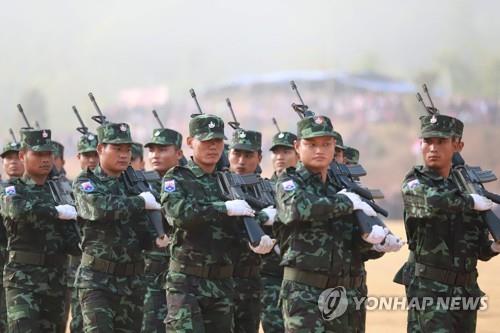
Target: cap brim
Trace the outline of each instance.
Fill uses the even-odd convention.
[[[450,138],[454,135],[452,133],[448,133],[448,134],[441,132],[435,131],[431,131],[433,132],[427,132],[423,134],[420,135],[420,138],[424,139],[427,138]]]
[[[229,146],[229,149],[241,150],[253,152],[258,151],[256,148],[249,145],[243,144],[234,144]]]
[[[143,146],[147,148],[150,147],[152,145],[165,146],[176,145],[176,143],[163,143],[153,142],[149,142],[147,143]]]
[[[324,131],[322,132],[317,132],[313,133],[303,136],[300,137],[300,139],[306,139],[318,137],[327,137],[325,136],[331,137],[335,137],[335,136],[332,132],[328,132]]]
[[[48,144],[50,145],[41,145],[29,146],[28,149],[35,152],[50,152],[54,153],[54,149],[53,149],[52,145]]]
[[[113,139],[115,140],[107,140],[99,141],[99,143],[108,144],[133,144],[133,141],[131,140],[117,139]]]
[[[200,141],[206,141],[214,139],[224,139],[225,137],[223,133],[219,133],[213,132],[212,133],[200,134],[193,136]]]
[[[9,149],[11,150],[7,150],[1,153],[0,156],[2,158],[3,158],[8,154],[14,152],[18,152],[21,150],[17,149]]]
[[[78,150],[78,153],[82,154],[81,153],[93,152],[97,152],[97,149],[95,148],[85,148],[87,149]]]
[[[271,151],[276,148],[279,147],[294,148],[294,145],[292,144],[279,143],[279,144],[272,145],[269,150]]]

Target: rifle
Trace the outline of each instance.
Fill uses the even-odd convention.
[[[17,144],[18,142],[16,139],[14,132],[12,129],[13,128],[9,128],[9,132],[13,140],[13,142]]]
[[[30,130],[34,128],[30,125],[30,124],[27,118],[21,105],[22,104],[18,104],[17,107],[19,111],[25,122],[26,125],[27,126],[20,129]]]
[[[136,171],[129,165],[125,171],[120,175],[120,179],[124,182],[127,192],[134,195],[138,195],[143,192],[153,192],[143,172]],[[166,235],[164,228],[161,211],[157,210],[148,210],[146,215],[149,221],[154,227],[157,234],[157,237],[162,238]],[[94,121],[102,125],[109,123],[99,107],[91,91],[88,95],[98,114],[91,117]],[[158,198],[159,193],[152,193]]]
[[[373,201],[376,198],[384,197],[380,190],[370,190],[363,187],[360,184],[358,179],[367,174],[365,169],[360,164],[352,165],[347,165],[339,163],[333,160],[330,164],[328,172],[329,177],[333,179],[345,189],[350,192],[358,194],[364,202],[368,204],[378,213],[386,217],[388,216],[388,212]],[[371,233],[373,225],[385,226],[381,219],[375,216],[372,217],[367,215],[361,210],[355,210],[354,215],[362,234]],[[292,89],[296,94],[301,104],[292,103],[292,107],[299,116],[302,119],[306,117],[314,116],[314,112],[310,111],[308,107],[304,102],[294,81],[291,81],[290,84]]]
[[[496,175],[490,170],[482,170],[482,168],[478,166],[473,167],[466,164],[465,161],[459,152],[455,152],[452,157],[452,165],[451,176],[461,193],[468,194],[479,194],[489,199],[498,204],[500,204],[500,195],[487,191],[483,184],[486,183],[496,181],[497,179]],[[500,218],[491,210],[480,212],[481,217],[495,241],[500,241]],[[417,93],[417,100],[422,103],[426,110],[431,115],[438,115],[439,111],[434,105],[430,96],[426,85],[424,83],[423,89],[429,99],[431,106],[426,105],[419,93]]]
[[[192,87],[189,91],[191,96],[195,102],[196,106],[197,106],[198,114],[193,114],[192,113],[191,118],[193,118],[201,114],[204,114],[197,99],[196,93],[195,92],[193,88]]]

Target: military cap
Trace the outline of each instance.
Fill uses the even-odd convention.
[[[47,129],[40,130],[38,129],[26,129],[21,131],[21,147],[29,149],[33,151],[40,152],[54,152],[54,147],[51,141],[51,131]]]
[[[125,123],[109,123],[101,125],[97,129],[97,134],[99,143],[108,144],[132,144],[133,142],[131,136],[129,125]]]
[[[433,115],[420,116],[421,126],[421,132],[420,137],[423,138],[439,137],[443,138],[454,137],[462,137],[464,125],[459,119],[452,117],[444,115],[438,114]]]
[[[195,138],[201,141],[205,141],[213,139],[224,139],[224,123],[222,119],[214,115],[202,114],[191,119],[189,125],[189,130],[190,136]]]
[[[90,133],[88,133],[81,136],[77,144],[77,149],[78,153],[82,153],[91,152],[97,151],[97,145],[98,143],[97,138],[94,134]]]
[[[54,156],[63,158],[64,154],[64,146],[60,143],[56,141],[52,140],[51,143],[53,147],[53,150]]]
[[[251,151],[261,151],[262,136],[260,132],[248,130],[240,129],[236,129],[233,134],[230,146],[229,144],[229,149],[233,149]]]
[[[334,136],[336,140],[336,147],[341,149],[345,150],[346,146],[344,146],[343,141],[343,139],[340,133],[336,131],[334,131]]]
[[[165,128],[154,129],[151,141],[145,144],[145,147],[149,147],[151,145],[174,145],[180,149],[182,145],[182,135],[178,132],[174,130]]]
[[[133,142],[131,148],[131,156],[132,160],[135,160],[137,158],[143,158],[144,154],[144,151],[143,146],[141,143]]]
[[[328,117],[324,116],[315,116],[311,117],[306,117],[300,120],[297,124],[297,136],[301,139],[305,139],[317,137],[328,136],[334,137],[335,136],[332,123]]]
[[[2,151],[2,152],[0,155],[1,159],[2,158],[6,157],[4,156],[11,152],[19,152],[21,148],[21,144],[17,142],[15,142],[11,141],[13,142],[8,142],[7,144],[3,146]]]
[[[348,164],[357,164],[359,161],[359,151],[353,147],[345,146],[344,153],[344,157],[347,165]]]
[[[281,132],[276,134],[275,134],[272,139],[272,145],[270,149],[271,151],[275,148],[280,146],[293,148],[294,146],[294,142],[297,138],[298,137],[294,134],[290,132]]]

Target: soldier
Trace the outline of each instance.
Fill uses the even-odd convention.
[[[460,192],[450,176],[453,154],[460,151],[463,146],[462,136],[463,123],[455,118],[443,115],[421,116],[421,148],[424,165],[412,168],[403,181],[402,190],[404,205],[404,220],[411,255],[399,277],[407,286],[407,294],[409,305],[407,332],[475,332],[477,308],[467,309],[461,307],[462,301],[456,310],[438,306],[437,297],[469,297],[477,302],[483,294],[477,283],[477,260],[488,260],[500,252],[500,245],[489,240],[487,227],[481,218],[481,212],[490,209],[495,205],[488,199],[476,194],[467,195]],[[423,297],[431,299],[432,303],[420,307],[411,306],[413,300],[421,306]]]
[[[284,332],[284,326],[282,313],[278,303],[280,290],[283,278],[283,269],[280,265],[279,251],[277,252],[279,245],[275,245],[275,250],[263,256],[262,259],[261,278],[263,286],[263,292],[261,300],[261,321],[262,327],[265,333],[275,333]],[[299,157],[294,148],[294,143],[297,138],[295,134],[288,132],[279,132],[273,136],[272,140],[271,153],[271,159],[274,171],[271,181],[275,185],[280,174],[290,167],[295,167],[299,161]],[[265,233],[273,236],[272,225],[263,225],[262,227]]]
[[[334,157],[334,160],[338,163],[344,164],[345,162],[345,155],[344,153],[346,148],[343,143],[343,139],[340,133],[336,131],[334,131],[335,138],[336,142]]]
[[[354,165],[359,163],[359,159],[360,155],[358,150],[354,148],[349,146],[345,146],[344,153],[344,160],[346,165]]]
[[[177,166],[166,173],[163,180],[161,203],[168,222],[174,229],[172,237],[170,266],[167,277],[167,332],[231,332],[233,327],[234,304],[233,299],[233,265],[230,251],[235,235],[235,223],[231,216],[254,216],[254,210],[243,200],[226,200],[219,189],[215,168],[224,148],[224,121],[213,115],[203,114],[195,117],[190,120],[187,144],[193,151],[193,156],[186,167]]]
[[[56,141],[52,140],[53,149],[54,153],[53,152],[54,164],[58,175],[62,175],[65,176],[66,172],[64,168],[65,163],[64,154],[64,146],[60,143]]]
[[[24,172],[24,167],[19,157],[20,143],[16,142],[8,142],[3,148],[0,156],[3,162],[3,169],[8,178],[8,179],[17,178],[22,176]]]
[[[131,165],[133,169],[139,171],[144,170],[145,166],[144,155],[143,145],[139,143],[133,141],[132,146]]]
[[[167,313],[166,294],[165,286],[170,254],[169,250],[166,246],[165,248],[156,248],[151,251],[145,253],[145,275],[146,291],[144,299],[144,303],[142,327],[142,332],[146,333],[155,332],[165,332],[165,321]],[[179,160],[184,156],[181,148],[182,142],[182,135],[176,131],[164,128],[160,128],[153,131],[152,139],[144,146],[149,149],[148,157],[153,169],[158,175],[160,180],[156,182],[151,183],[155,193],[161,193],[161,179],[169,169],[179,164]],[[168,226],[165,226],[165,230],[168,230]]]
[[[148,210],[159,210],[160,206],[151,192],[144,192],[137,195],[128,191],[121,176],[129,165],[131,158],[131,138],[128,124],[106,123],[97,128],[99,142],[97,147],[100,163],[94,170],[88,169],[82,172],[74,182],[73,189],[79,214],[82,220],[81,227],[83,236],[82,247],[83,252],[75,283],[82,310],[84,332],[139,332],[141,327],[143,298],[142,277],[144,269],[143,249],[151,249],[154,238],[154,231],[146,219]],[[160,246],[158,237],[155,242]]]
[[[50,138],[51,134],[50,130],[26,130],[21,132],[21,140],[22,146],[19,156],[24,165],[25,173],[21,178],[8,182],[0,196],[7,231],[9,256],[4,272],[4,285],[6,292],[9,332],[36,332],[41,331],[64,332],[64,302],[66,255],[78,253],[78,242],[76,233],[67,220],[76,220],[76,209],[69,205],[55,205],[47,180],[53,164],[53,149]]]
[[[244,225],[239,217],[237,225],[238,232],[234,246],[231,251],[235,265],[233,274],[235,293],[235,327],[234,332],[258,333],[261,310],[262,286],[260,276],[261,254],[269,253],[274,244],[270,237],[266,235],[262,237],[260,244],[255,247],[250,246]],[[233,134],[228,156],[231,172],[242,175],[256,173],[257,168],[262,159],[261,142],[261,132],[237,129]],[[265,225],[272,225],[276,211],[274,207],[268,207],[257,213],[256,219]]]
[[[77,157],[79,161],[81,170],[86,170],[87,168],[94,169],[98,165],[99,161],[99,157],[97,151],[97,138],[93,133],[88,133],[81,136],[77,144]]]
[[[365,283],[364,253],[372,248],[372,244],[362,240],[360,232],[352,217],[353,210],[361,210],[369,216],[375,216],[376,212],[357,195],[343,190],[339,192],[342,187],[328,176],[328,168],[334,156],[335,146],[335,136],[330,119],[324,116],[305,117],[298,122],[298,138],[294,146],[300,156],[302,164],[296,169],[290,168],[280,175],[276,186],[278,214],[273,229],[276,231],[281,248],[281,263],[284,267],[284,277],[280,296],[286,332],[318,331],[325,332],[362,332],[364,328],[364,311],[355,308],[353,298],[366,294],[366,290],[361,290]],[[319,311],[318,300],[325,288],[342,287],[349,303],[345,313],[337,318],[328,317],[326,312]]]

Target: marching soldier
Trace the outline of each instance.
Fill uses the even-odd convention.
[[[131,158],[131,139],[129,126],[124,123],[106,123],[97,128],[98,138],[98,150],[100,165],[93,170],[89,169],[82,172],[74,182],[73,189],[79,215],[82,219],[81,227],[83,236],[82,245],[83,254],[77,273],[75,284],[78,290],[83,319],[84,332],[140,332],[142,319],[144,259],[142,255],[142,249],[151,249],[155,234],[145,216],[149,210],[159,210],[160,206],[151,192],[143,192],[138,195],[129,192],[120,176],[128,168]],[[160,243],[157,237],[156,244]]]
[[[64,315],[64,294],[66,279],[65,268],[67,254],[78,254],[78,237],[67,221],[76,219],[76,209],[69,205],[55,205],[47,180],[53,165],[53,147],[50,140],[51,134],[50,130],[25,130],[20,133],[22,146],[18,156],[24,165],[25,173],[21,178],[9,181],[0,196],[8,239],[8,260],[4,272],[4,280],[8,317],[9,332],[36,332],[40,331],[63,332],[65,328]]]
[[[453,154],[460,151],[463,146],[462,136],[463,123],[455,118],[443,115],[421,116],[421,148],[424,165],[414,167],[406,176],[402,185],[402,191],[404,203],[404,220],[411,256],[399,273],[395,280],[405,284],[409,304],[415,299],[421,304],[424,297],[432,299],[432,304],[421,307],[409,307],[407,332],[475,332],[476,324],[477,308],[468,309],[460,308],[455,310],[442,307],[436,301],[438,297],[469,297],[476,301],[483,295],[477,283],[477,260],[488,260],[500,252],[500,245],[488,239],[488,230],[481,217],[481,212],[492,208],[494,204],[488,198],[475,194],[467,195],[460,192],[450,176]]]
[[[359,163],[360,153],[358,152],[360,151],[355,148],[348,146],[346,146],[344,152],[344,160],[346,165],[354,165]]]
[[[144,170],[145,165],[144,156],[144,151],[143,146],[141,143],[133,142],[131,148],[132,148],[131,161],[131,166],[132,166],[134,170]]]
[[[230,251],[235,237],[235,222],[232,216],[253,216],[254,212],[245,200],[226,200],[219,189],[215,172],[216,165],[224,149],[224,121],[213,115],[203,114],[190,119],[187,144],[193,151],[193,156],[186,167],[177,166],[166,173],[163,180],[161,203],[167,220],[174,229],[171,242],[171,257],[167,280],[167,332],[231,332],[233,328],[234,305],[233,298],[233,264]]]
[[[334,160],[339,163],[344,164],[345,162],[345,151],[346,147],[344,146],[343,139],[340,133],[336,131],[334,131],[334,132],[336,143],[334,156]]]
[[[166,246],[165,248],[155,248],[151,251],[145,252],[145,274],[146,292],[144,298],[144,302],[142,328],[142,332],[146,333],[157,332],[165,333],[165,321],[167,313],[166,294],[165,286],[170,254],[169,250]],[[155,193],[161,193],[161,179],[169,169],[179,164],[179,160],[183,157],[182,148],[182,135],[176,131],[164,128],[159,128],[154,130],[151,140],[144,146],[149,149],[148,155],[150,164],[159,177],[159,181],[150,183],[153,188]],[[166,231],[169,228],[165,226]]]
[[[97,138],[93,133],[88,133],[81,136],[77,144],[77,158],[79,161],[81,170],[83,171],[89,168],[93,170],[99,163],[99,157],[97,151]]]

